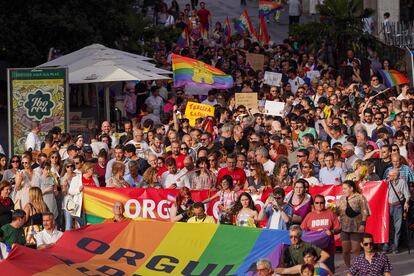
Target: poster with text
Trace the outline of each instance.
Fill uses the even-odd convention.
[[[31,125],[34,121],[40,123],[40,130],[39,137],[42,139],[52,127],[57,127],[61,128],[62,132],[66,132],[68,125],[67,121],[69,112],[67,103],[68,95],[68,72],[66,68],[38,69],[32,68],[26,69],[8,69],[8,88],[9,144],[9,154],[22,154],[25,150],[25,143],[28,133],[31,132]]]

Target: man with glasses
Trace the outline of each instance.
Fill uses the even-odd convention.
[[[292,267],[299,264],[304,264],[303,253],[307,248],[313,248],[320,257],[319,260],[321,262],[325,262],[329,258],[329,254],[325,251],[322,250],[318,247],[310,243],[302,241],[302,230],[299,225],[292,225],[289,229],[289,235],[291,243],[289,247],[285,249],[282,255],[282,262],[281,267]]]
[[[127,142],[126,145],[130,144],[134,145],[136,150],[136,154],[140,157],[144,158],[144,152],[146,152],[149,148],[149,146],[145,140],[144,136],[144,132],[142,129],[138,128],[134,128],[133,131],[133,139]]]
[[[306,149],[302,148],[298,150],[297,151],[296,160],[297,162],[290,167],[289,171],[289,175],[292,179],[297,178],[301,175],[302,175],[301,168],[303,166],[304,162],[308,160],[309,156],[309,151]]]
[[[272,265],[270,261],[266,259],[259,259],[256,263],[256,274],[254,275],[261,276],[270,276],[274,275],[273,272]]]
[[[368,233],[365,233],[362,240],[361,245],[363,247],[364,253],[354,258],[354,260],[346,276],[369,275],[378,275],[391,276],[392,265],[391,264],[388,257],[385,254],[376,252],[374,248],[374,240],[372,234]]]
[[[325,249],[330,256],[326,262],[327,265],[333,273],[335,268],[334,264],[335,246],[335,242],[334,235],[340,233],[341,227],[338,217],[332,211],[325,208],[325,197],[322,195],[316,195],[314,199],[314,206],[313,211],[309,213],[304,219],[301,224],[301,229],[305,231],[323,231],[330,237],[330,241],[329,246]]]
[[[208,151],[209,154],[220,150],[220,144],[214,142],[212,134],[208,132],[206,132],[202,134],[200,139],[202,146],[206,147]]]
[[[335,185],[340,185],[345,179],[345,175],[342,169],[343,168],[336,167],[334,161],[334,157],[333,153],[327,152],[329,153],[326,153],[324,158],[325,166],[320,170],[319,175],[319,179],[321,184],[328,185],[334,184]]]
[[[378,138],[378,131],[383,128],[386,128],[388,135],[392,135],[393,132],[391,128],[388,126],[384,124],[384,114],[380,112],[376,113],[375,113],[374,117],[375,129],[373,129],[371,137],[372,141],[376,142]]]
[[[407,182],[408,183],[414,182],[414,173],[412,169],[408,166],[404,164],[402,164],[402,158],[400,154],[398,153],[392,153],[391,155],[391,159],[392,167],[387,168],[384,173],[383,178],[383,179],[387,179],[389,174],[392,169],[398,169],[399,171],[400,178]]]
[[[171,145],[171,155],[170,155],[166,157],[166,161],[171,158],[175,159],[177,168],[181,170],[182,169],[184,168],[184,163],[185,157],[188,155],[181,153],[181,146],[179,142],[172,142]]]
[[[293,214],[293,209],[291,205],[284,202],[285,192],[283,188],[278,187],[273,190],[273,193],[269,194],[268,198],[265,203],[258,216],[258,221],[262,221],[266,216],[267,222],[266,229],[272,229],[287,230],[290,224]]]
[[[379,82],[379,78],[375,75],[371,77],[371,85],[370,89],[372,90],[372,96],[373,96],[386,89],[385,85]]]

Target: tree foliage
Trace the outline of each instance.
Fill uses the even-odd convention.
[[[362,0],[325,0],[323,4],[317,7],[319,11],[321,19],[321,22],[312,22],[301,25],[295,25],[290,33],[301,40],[305,40],[311,44],[311,47],[318,48],[321,41],[323,40],[329,42],[339,55],[343,54],[348,49],[352,49],[357,50],[361,45],[366,43],[371,40],[368,36],[363,33],[363,25],[362,21],[363,15],[363,4]]]
[[[26,67],[35,66],[45,62],[50,47],[55,47],[65,53],[71,52],[93,43],[100,43],[106,46],[134,52],[139,52],[143,50],[140,41],[154,38],[161,33],[166,36],[175,34],[170,32],[164,33],[151,25],[151,20],[136,12],[133,8],[134,0],[74,0],[66,1],[50,0],[46,1],[38,0],[27,1],[23,0],[2,0],[0,4],[0,59],[6,59],[13,67]]]

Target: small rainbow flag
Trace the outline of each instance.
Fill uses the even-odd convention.
[[[274,2],[271,0],[260,0],[259,3],[259,16],[266,16],[274,12],[283,8],[283,4],[280,2]]]
[[[379,73],[383,79],[385,84],[387,87],[391,87],[403,84],[409,83],[410,81],[406,76],[396,70],[378,70]]]
[[[210,88],[225,89],[233,87],[233,79],[231,75],[227,75],[220,70],[212,66],[200,61],[193,59],[174,54],[172,56],[172,63],[174,86],[177,87],[181,87],[187,85]]]
[[[224,28],[224,35],[226,39],[226,44],[229,44],[231,40],[231,35],[232,35],[231,31],[231,27],[230,22],[228,16],[227,16],[225,21]]]
[[[262,44],[263,45],[268,45],[270,40],[270,38],[267,29],[266,23],[264,17],[265,16],[260,16],[260,27],[259,40]]]
[[[179,37],[177,41],[177,45],[181,48],[189,47],[189,35],[187,27],[183,29],[183,31]]]
[[[250,34],[253,38],[256,38],[257,37],[252,23],[248,14],[247,10],[245,9],[241,15],[235,22],[235,29],[242,35],[246,32]]]

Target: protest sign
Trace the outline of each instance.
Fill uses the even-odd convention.
[[[178,189],[132,188],[109,188],[85,187],[83,195],[83,204],[86,217],[88,223],[100,223],[105,219],[113,216],[112,207],[115,202],[120,201],[125,205],[125,216],[135,219],[140,218],[138,217],[169,221],[170,215],[171,197],[173,202],[179,191]],[[388,225],[389,221],[388,192],[387,182],[379,181],[365,183],[362,189],[362,193],[367,200],[370,207],[371,213],[367,221],[367,231],[373,234],[376,243],[384,243],[388,241]],[[328,208],[335,208],[335,203],[342,195],[342,187],[335,185],[326,185],[319,187],[310,187],[309,192],[313,197],[319,193],[325,196]],[[195,191],[191,191],[191,196],[194,202],[200,202],[211,197],[215,194],[209,190],[199,190]],[[207,213],[217,219],[219,216],[220,204],[219,197],[208,204]],[[266,191],[262,194],[254,194],[253,197],[256,205],[259,209],[263,207],[270,191]]]
[[[266,101],[265,104],[265,114],[277,116],[284,116],[283,111],[285,107],[285,103],[283,102],[270,101]]]
[[[266,71],[264,77],[264,83],[269,85],[276,86],[280,86],[280,85],[282,78],[282,74],[280,73],[270,72]]]
[[[249,64],[252,69],[256,71],[261,70],[263,70],[264,64],[264,55],[260,54],[256,54],[248,53],[246,55],[246,63]]]
[[[235,98],[236,106],[242,105],[252,112],[257,112],[258,110],[258,106],[257,93],[235,93]]]
[[[34,120],[40,123],[40,133],[38,134],[41,139],[46,135],[49,130],[56,126],[61,128],[63,132],[67,132],[69,111],[67,102],[68,96],[68,74],[66,68],[41,69],[8,69],[8,81],[9,85],[8,98],[9,122],[9,156],[16,154],[22,154],[25,150],[25,142],[27,134],[31,131],[31,124]]]
[[[185,115],[186,118],[189,119],[189,122],[191,126],[195,126],[195,120],[199,118],[204,118],[210,116],[214,116],[214,114],[215,108],[212,106],[204,104],[202,104],[194,102],[188,102],[186,106]]]
[[[308,71],[306,74],[308,78],[312,81],[315,79],[321,78],[320,77],[320,72],[316,70],[311,70],[313,71]]]

